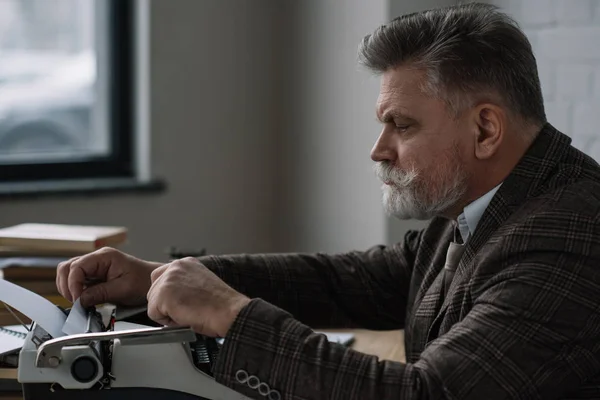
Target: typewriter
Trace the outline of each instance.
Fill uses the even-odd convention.
[[[34,323],[19,354],[18,365],[18,381],[22,384],[24,400],[68,400],[75,399],[98,400],[156,400],[160,399],[179,400],[241,400],[249,398],[215,381],[212,374],[220,346],[215,339],[196,334],[189,328],[156,326],[142,313],[128,313],[128,317],[119,316],[119,310],[113,311],[106,326],[100,313],[94,308],[87,311],[87,325],[84,333],[53,338],[41,327]]]

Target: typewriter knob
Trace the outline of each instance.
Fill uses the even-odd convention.
[[[86,383],[92,381],[96,376],[98,372],[98,368],[97,364],[95,360],[88,356],[83,356],[76,359],[73,363],[71,367],[71,373],[74,379],[82,383]]]
[[[50,367],[55,368],[60,364],[60,358],[56,357],[57,356],[53,356],[48,359],[48,363]]]

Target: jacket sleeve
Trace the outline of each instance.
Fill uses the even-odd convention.
[[[580,389],[582,384],[600,374],[600,272],[597,257],[592,257],[588,251],[599,235],[589,234],[575,246],[576,240],[550,250],[555,243],[546,234],[545,249],[525,250],[512,246],[513,252],[504,252],[505,246],[498,246],[498,257],[491,257],[479,266],[481,282],[470,295],[474,296],[473,306],[464,319],[457,323],[445,334],[430,343],[415,363],[407,364],[385,361],[327,342],[326,338],[294,319],[292,315],[260,299],[254,299],[238,316],[227,336],[215,372],[216,380],[252,398],[264,398],[258,393],[256,384],[276,398],[295,400],[317,399],[346,400],[390,399],[418,400],[453,399],[470,400],[531,399],[550,400],[567,397]],[[486,267],[494,272],[486,276]]]
[[[403,327],[410,281],[417,247],[421,236],[420,232],[409,232],[401,243],[391,246],[376,246],[362,252],[357,251],[343,254],[330,255],[322,254],[280,254],[213,256],[204,257],[199,260],[232,287],[252,298],[259,297],[289,312],[302,322],[317,328],[362,327],[372,329],[397,329]]]

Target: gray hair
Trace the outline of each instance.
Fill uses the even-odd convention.
[[[546,118],[536,62],[530,43],[515,21],[491,4],[469,3],[448,7],[435,9],[401,16],[382,26],[363,39],[359,49],[361,63],[373,71],[381,73],[401,65],[408,65],[423,69],[428,77],[425,89],[428,93],[446,101],[451,111],[456,115],[468,105],[481,100],[498,100],[511,111],[533,123],[546,123]]]

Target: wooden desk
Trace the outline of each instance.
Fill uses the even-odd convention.
[[[385,360],[405,362],[404,337],[403,331],[379,331],[357,330],[335,330],[335,332],[346,332],[354,334],[355,340],[351,347],[356,350],[365,353],[378,356],[380,360]],[[0,369],[0,379],[16,379],[17,375],[16,369]],[[0,400],[22,400],[22,394],[18,393],[0,393]]]
[[[404,332],[400,330],[392,331],[348,330],[335,330],[335,332],[344,332],[353,333],[355,337],[355,341],[351,347],[356,350],[364,353],[378,356],[380,360],[388,360],[392,361],[405,362],[404,339]]]

